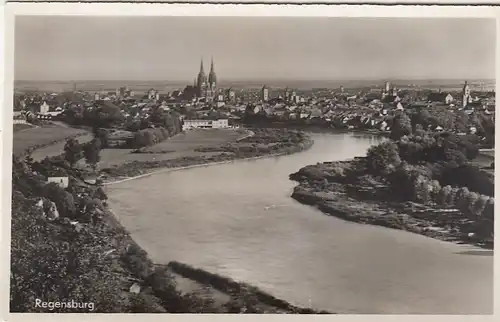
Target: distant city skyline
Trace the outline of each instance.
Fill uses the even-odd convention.
[[[93,17],[17,16],[16,20],[15,39],[15,81],[171,81],[192,83],[199,70],[200,60],[204,59],[205,68],[209,67],[212,56],[219,82],[235,81],[296,80],[338,81],[343,80],[422,80],[435,79],[458,80],[495,79],[496,25],[493,19],[445,18],[337,18],[233,17]]]

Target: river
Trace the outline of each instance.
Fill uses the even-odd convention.
[[[296,183],[288,179],[288,175],[306,165],[326,161],[342,160],[365,155],[367,149],[377,142],[377,138],[344,133],[340,134],[312,134],[316,144],[310,149],[293,155],[167,172],[106,187],[111,207],[136,240],[150,255],[155,262],[164,263],[174,260],[252,284],[294,304],[328,310],[339,313],[374,314],[491,314],[493,309],[493,252],[472,247],[445,242],[406,232],[379,227],[347,222],[325,215],[312,207],[300,204],[290,197]]]

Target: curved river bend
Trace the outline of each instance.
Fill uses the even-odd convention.
[[[377,142],[377,138],[348,134],[313,134],[315,144],[310,150],[293,155],[167,172],[110,186],[106,189],[113,209],[138,243],[147,250],[154,261],[164,263],[175,260],[252,284],[295,304],[329,310],[338,313],[463,314],[492,314],[493,257],[491,252],[444,242],[401,231],[347,222],[325,215],[312,207],[299,204],[290,197],[296,183],[288,179],[289,174],[306,165],[326,161],[341,160],[364,155],[369,147]]]

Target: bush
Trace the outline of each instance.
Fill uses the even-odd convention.
[[[443,184],[447,184],[455,186],[465,186],[470,190],[478,193],[490,196],[494,196],[494,178],[486,172],[471,164],[466,164],[458,167],[449,167],[445,168],[440,179]]]
[[[393,142],[387,141],[376,146],[372,147],[368,150],[367,156],[368,168],[372,173],[377,174],[381,174],[386,175],[394,171],[396,167],[400,165],[401,161],[396,144],[393,143]]]
[[[160,302],[157,298],[152,295],[146,293],[140,292],[142,293],[131,295],[130,302],[129,313],[167,313],[167,311],[162,307]]]
[[[100,159],[101,142],[99,138],[94,138],[94,139],[85,145],[84,144],[83,150],[84,156],[87,163],[87,164],[91,165],[94,171]]]
[[[76,207],[74,198],[71,194],[60,187],[55,183],[47,183],[43,189],[42,195],[55,203],[57,208],[60,215],[64,217],[68,217],[72,218],[76,213]]]
[[[142,130],[135,133],[133,139],[129,140],[128,145],[132,148],[138,149],[143,147],[150,146],[165,140],[170,136],[168,131],[164,128],[148,128]]]
[[[394,118],[394,119],[391,132],[390,137],[393,140],[398,140],[402,137],[406,135],[410,135],[412,132],[412,128],[411,121],[407,114],[403,112],[399,114]]]
[[[64,157],[65,159],[70,165],[72,168],[83,156],[83,147],[77,140],[73,139],[68,139],[64,148]]]

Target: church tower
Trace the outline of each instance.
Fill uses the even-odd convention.
[[[387,82],[386,80],[384,88],[385,92],[385,93],[389,94],[390,92],[391,84],[388,80]]]
[[[210,72],[208,78],[208,87],[209,95],[206,95],[212,97],[213,97],[216,92],[217,80],[216,74],[215,72],[213,58],[211,60],[211,65]]]
[[[206,95],[207,87],[207,81],[206,76],[204,72],[203,59],[201,59],[200,70],[198,74],[197,81],[197,91],[198,97],[203,97]]]
[[[464,108],[472,101],[471,98],[470,88],[468,83],[466,80],[463,89],[463,98],[462,105]]]

